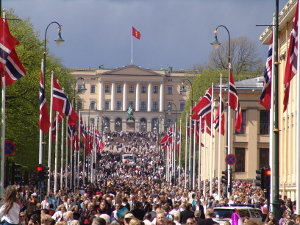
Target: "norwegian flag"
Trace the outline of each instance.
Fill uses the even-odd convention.
[[[268,110],[270,110],[271,106],[271,90],[272,70],[272,66],[273,62],[272,57],[273,48],[272,50],[273,44],[273,38],[271,38],[269,47],[268,56],[265,67],[264,72],[264,84],[261,96],[260,97],[260,104],[266,108]]]
[[[26,72],[15,50],[15,48],[12,48],[10,53],[9,54],[6,59],[4,74],[3,74],[5,78],[5,85],[7,86],[12,84],[19,79],[26,75]],[[3,23],[4,23],[5,28],[3,32],[9,32],[10,35],[10,33],[7,21],[6,20],[6,15],[4,11],[4,18],[5,18]],[[12,42],[14,42],[18,44],[20,43],[16,40]],[[49,132],[44,132],[44,129],[40,129],[45,133]],[[50,121],[49,123],[48,130],[50,126]],[[2,49],[4,47],[1,47],[1,51]]]
[[[7,22],[3,22],[5,21],[0,17],[0,28],[1,32],[0,43],[0,71],[3,72],[6,70],[4,69],[6,66],[8,58],[12,51],[14,51],[15,46],[19,44],[18,40],[17,40],[11,35]]]
[[[172,127],[170,127],[167,133],[168,137],[168,142],[169,144],[172,143],[173,139],[173,134]]]
[[[159,144],[160,144],[162,149],[165,149],[168,145],[168,139],[169,137],[167,133],[159,142]]]
[[[95,130],[95,143],[96,151],[99,155],[100,153],[100,143],[101,137],[98,130]]]
[[[90,127],[88,133],[88,145],[89,155],[92,151],[94,142],[94,131],[92,127]]]
[[[68,116],[68,123],[71,125],[75,125],[79,118],[76,112],[70,103],[68,99],[64,93],[62,89],[59,85],[57,81],[53,75],[53,82],[52,80],[53,88],[53,97],[52,95],[53,109],[55,111],[57,111]]]
[[[215,128],[219,133],[220,121],[220,113],[221,115],[221,135],[223,135],[224,137],[225,131],[225,121],[224,106],[224,102],[222,96],[222,94],[220,94],[219,100],[219,104],[216,114],[214,122],[215,124]],[[221,105],[221,114],[220,111],[220,103]],[[221,102],[220,100],[221,98]]]
[[[44,134],[48,133],[50,125],[50,122],[48,108],[46,102],[45,93],[44,82],[43,65],[43,60],[41,63],[40,81],[40,91],[39,89],[40,95],[40,99],[39,97],[40,103],[40,115],[39,126],[40,130],[42,130]]]
[[[71,149],[74,150],[79,150],[78,141],[78,137],[77,126],[68,124],[68,146],[71,146]]]
[[[230,77],[229,84],[229,101],[228,105],[233,109],[235,110],[235,124],[234,124],[236,131],[240,132],[242,124],[242,115],[241,108],[237,92],[234,80],[233,78],[231,66],[229,66],[229,79]]]
[[[298,47],[298,6],[299,2],[297,2],[295,14],[294,15],[292,29],[290,35],[290,40],[287,55],[286,65],[285,69],[284,84],[284,98],[283,102],[284,106],[283,112],[285,112],[286,111],[289,99],[290,83],[292,79],[297,73]]]
[[[212,87],[208,89],[205,94],[200,100],[198,103],[192,110],[195,113],[190,116],[195,120],[199,120],[200,118],[201,117],[206,120],[206,122],[209,126],[211,122],[211,111],[212,93]]]
[[[90,152],[88,143],[87,136],[86,126],[82,123],[81,130],[82,135],[83,139],[84,147],[85,152],[88,153]]]

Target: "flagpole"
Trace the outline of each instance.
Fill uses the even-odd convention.
[[[61,133],[61,171],[60,184],[60,188],[61,190],[63,185],[63,181],[64,165],[63,163],[64,159],[64,137],[63,139],[64,135],[64,121],[62,118],[61,123],[61,128],[62,126]]]
[[[185,135],[185,170],[184,177],[185,181],[184,188],[188,187],[187,186],[187,155],[188,147],[187,149],[188,144],[187,146],[188,142],[188,126],[187,128],[188,120],[188,112],[186,112],[186,117],[185,124],[186,122],[185,126],[186,124]]]
[[[180,149],[178,149],[179,155],[179,171],[178,171],[179,173],[178,178],[179,176],[178,183],[179,188],[181,184],[181,145],[182,135],[181,133],[182,121],[180,117],[179,130],[179,136],[180,134],[179,140],[179,144],[178,148]]]
[[[53,114],[52,110],[53,106],[53,79],[54,73],[52,70],[51,75],[51,92],[50,111],[49,119],[50,119],[49,136],[48,154],[48,159],[49,175],[49,179],[47,181],[47,195],[51,194],[50,193],[51,187],[50,188],[51,182],[51,175],[52,167],[51,169],[52,161],[52,139],[51,135],[52,131],[52,127],[53,119],[52,120]],[[45,65],[44,63],[44,67],[45,69]],[[45,76],[45,73],[44,74]],[[45,83],[44,84],[45,86]]]
[[[206,185],[205,185],[207,177],[207,166],[204,166],[203,171],[203,181],[204,183],[203,188],[203,192],[206,193]],[[203,154],[203,158],[206,159],[207,157],[207,153],[206,149],[207,143],[206,144],[207,137],[205,136],[207,136],[205,133],[204,137],[204,141]],[[206,132],[207,124],[205,119],[204,124],[204,132]]]
[[[129,64],[133,65],[133,37],[131,34],[131,63]]]
[[[200,125],[202,125],[201,120],[202,122],[202,117],[200,117],[199,122],[199,127],[198,131],[199,135],[198,146],[198,189],[199,193],[201,189],[200,187],[201,181],[201,171],[200,173],[201,169],[201,130],[202,126]],[[204,185],[205,187],[205,184]]]
[[[195,189],[195,165],[196,149],[196,120],[194,120],[194,128],[193,132],[194,130],[193,145],[193,189]]]
[[[214,97],[213,82],[212,85],[212,90],[211,107],[211,132],[210,141],[211,139],[210,146],[210,195],[212,194],[212,190],[213,174],[212,175],[213,168],[213,127],[212,129],[213,125],[213,118],[214,120],[213,116],[214,114],[213,95]]]
[[[39,164],[42,164],[43,166],[44,161],[43,163],[44,155],[44,150],[43,152],[44,148],[43,145],[45,144],[44,141],[44,134],[42,130],[40,128],[39,136],[40,140],[39,138]],[[43,58],[41,61],[41,71],[43,71],[44,63]],[[43,72],[43,82],[45,79],[44,77],[45,75]],[[42,116],[43,115],[40,115],[40,119]],[[45,85],[44,83],[46,82],[44,82],[43,85]],[[45,90],[45,86],[44,89]],[[45,93],[45,91],[43,92]],[[50,126],[51,128],[51,125]]]
[[[4,185],[5,177],[4,179],[5,161],[5,134],[6,122],[5,118],[6,104],[5,100],[6,96],[6,82],[5,77],[2,77],[2,121],[1,138],[2,138],[1,143],[1,193],[1,197],[4,196],[4,192],[5,190]]]
[[[69,150],[68,145],[68,124],[67,119],[64,120],[66,121],[65,128],[66,132],[65,139],[66,137],[65,142],[66,157],[65,168],[65,186],[67,189],[68,185],[68,177],[69,179],[68,170],[68,156],[69,158],[68,153]]]
[[[219,98],[219,129],[218,146],[218,193],[219,199],[221,196],[221,166],[220,168],[221,162],[221,144],[222,126],[222,103],[221,105],[222,97],[222,74],[220,74],[220,81]]]
[[[52,190],[57,190],[57,178],[58,162],[58,129],[59,131],[58,126],[59,126],[58,121],[58,112],[56,112],[56,138],[55,142],[56,140],[55,147],[55,161],[54,176],[54,189]],[[49,136],[51,136],[50,134]]]
[[[189,165],[189,171],[190,173],[189,176],[190,174],[189,179],[190,177],[189,181],[191,190],[193,186],[192,180],[193,176],[192,178],[192,161],[193,163],[192,158],[192,134],[193,130],[192,119],[190,116],[190,131],[189,146],[189,160],[190,158],[189,162],[190,160]],[[192,114],[191,111],[192,113],[191,109],[193,108],[190,108],[190,115]]]
[[[78,133],[78,142],[77,147],[78,147],[77,151],[78,155],[76,156],[78,156],[77,161],[77,189],[79,186],[79,179],[80,173],[79,169],[80,155],[80,145],[81,129],[80,119],[79,119],[78,128],[77,135]],[[81,113],[78,109],[79,113],[79,118],[82,118],[81,117]]]
[[[299,138],[296,138],[296,181],[296,190],[299,190],[297,191],[296,192],[296,201],[298,204],[299,206],[300,199],[300,195],[299,193],[300,187],[300,147]],[[298,99],[297,103],[296,124],[297,124],[296,137],[299,137],[300,133],[300,112],[300,103],[299,99],[300,93],[300,85],[299,68],[300,70],[299,60],[300,59],[298,58],[297,63],[297,75],[296,73],[297,81],[297,95]],[[296,214],[298,214],[299,216],[300,211],[299,207],[300,206],[296,207]],[[298,4],[298,20],[299,18],[299,12],[300,14],[299,5],[299,1]],[[298,50],[297,48],[298,53],[297,55],[299,56],[299,44],[298,45]],[[299,41],[298,39],[298,43],[299,43]],[[299,25],[298,28],[299,30]]]

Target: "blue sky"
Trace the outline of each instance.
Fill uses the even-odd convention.
[[[57,27],[54,23],[48,28],[47,36],[50,41],[48,45],[51,53],[62,59],[63,64],[67,67],[96,68],[102,65],[107,68],[116,68],[129,65],[131,57],[131,25],[141,32],[141,40],[133,39],[134,64],[146,68],[157,68],[171,66],[175,69],[191,69],[195,63],[207,63],[209,53],[213,50],[210,44],[214,37],[213,31],[219,25],[225,25],[230,32],[231,38],[236,38],[240,36],[246,36],[257,43],[258,51],[261,58],[266,59],[268,47],[260,44],[259,37],[265,28],[255,26],[272,23],[272,16],[275,10],[275,0],[148,0],[2,0],[2,7],[8,9],[12,7],[20,18],[30,17],[35,30],[40,31],[40,39],[44,38],[46,28],[51,21],[56,21],[62,25],[62,37],[66,40],[62,46],[57,47],[53,41],[57,36]],[[225,29],[219,28],[218,40],[221,42],[229,39]],[[280,9],[286,4],[288,0],[281,0]]]

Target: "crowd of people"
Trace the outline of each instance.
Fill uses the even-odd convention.
[[[96,181],[85,185],[81,182],[79,187],[72,189],[63,187],[58,190],[51,190],[42,200],[38,194],[38,188],[34,185],[12,185],[7,187],[5,196],[2,202],[0,210],[0,217],[4,225],[92,225],[170,225],[212,225],[218,223],[213,219],[215,207],[223,207],[233,205],[250,205],[262,209],[263,217],[261,221],[255,221],[250,218],[243,218],[244,225],[290,225],[299,223],[300,217],[296,213],[296,203],[284,197],[281,207],[281,218],[275,219],[273,214],[267,210],[267,202],[264,197],[264,193],[259,187],[253,186],[250,182],[234,180],[232,186],[232,194],[227,198],[222,191],[218,197],[217,185],[217,178],[212,183],[213,190],[209,190],[209,181],[206,181],[206,193],[198,189],[192,190],[187,187],[174,185],[165,181],[165,167],[164,158],[161,151],[153,151],[150,147],[153,141],[151,134],[144,135],[116,134],[122,137],[127,137],[129,142],[144,143],[142,148],[130,150],[138,156],[135,162],[123,162],[120,157],[125,151],[103,151],[97,160],[96,175]],[[228,220],[225,225],[231,225]]]

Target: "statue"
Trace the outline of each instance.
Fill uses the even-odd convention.
[[[127,111],[128,116],[127,121],[130,122],[134,122],[135,121],[133,115],[133,110],[131,106],[130,105]]]

